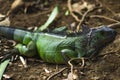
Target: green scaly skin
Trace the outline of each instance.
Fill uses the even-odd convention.
[[[20,43],[21,44],[18,44],[14,47],[18,49],[20,54],[23,55],[30,57],[34,56],[38,54],[39,54],[40,58],[45,61],[51,63],[64,64],[66,61],[67,60],[78,57],[79,58],[85,56],[89,56],[97,53],[105,44],[110,42],[113,41],[116,35],[116,31],[107,27],[104,27],[104,26],[97,29],[91,29],[83,30],[83,32],[77,35],[71,36],[72,37],[63,36],[59,36],[55,34],[41,33],[35,32],[31,32],[23,30],[10,28],[4,26],[0,26],[0,34],[1,34],[10,39],[12,39]]]

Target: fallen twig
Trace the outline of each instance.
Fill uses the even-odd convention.
[[[85,8],[87,8],[87,10],[82,16],[81,14],[79,15],[83,17],[80,19],[72,12],[75,10],[72,9],[71,0],[68,0],[68,8],[70,12],[70,14],[71,14],[73,18],[75,18],[76,21],[79,22],[78,27],[77,25],[76,31],[79,31],[81,25],[84,21],[86,17],[87,14],[95,9],[95,6],[89,7],[86,6]],[[81,1],[84,3],[84,0]],[[85,3],[87,4],[86,1]]]
[[[120,22],[120,21],[118,21],[114,19],[104,16],[100,15],[91,15],[90,18],[101,18],[114,22]]]
[[[24,4],[23,0],[15,0],[12,4],[10,10],[7,12],[6,17],[7,17],[15,10],[19,7],[23,5]]]
[[[73,73],[73,66],[71,62],[71,61],[78,60],[82,60],[82,64],[81,67],[83,67],[85,63],[84,58],[73,58],[69,60],[68,63],[70,65],[71,69],[71,73]]]
[[[80,27],[85,19],[86,15],[94,9],[90,9],[86,11],[83,15],[81,20],[77,26],[76,32],[77,31],[79,31]]]
[[[20,60],[25,68],[27,68],[27,62],[22,56],[18,57],[20,58]]]
[[[105,5],[107,4],[104,4],[100,1],[102,0],[96,0],[96,2],[100,4],[101,7],[104,7],[110,12],[114,15],[117,14],[107,6]]]
[[[120,22],[116,22],[118,23],[108,24],[110,25],[104,25],[106,26],[113,29],[120,28]],[[93,28],[98,28],[104,26],[102,25],[101,26],[97,26]],[[92,28],[91,27],[91,29],[92,29]]]
[[[120,28],[120,22],[116,23],[115,23],[108,25],[108,27],[116,29],[116,28]]]
[[[46,79],[49,80],[50,80],[58,74],[62,72],[67,69],[69,68],[65,67],[63,68],[59,71],[53,74]]]
[[[107,52],[103,54],[98,55],[98,57],[102,57],[107,55],[114,54],[119,57],[120,57],[120,53],[119,55],[120,51],[120,49],[119,48],[114,51]],[[114,25],[117,25],[119,23],[114,23]],[[120,27],[120,22],[119,25]]]
[[[85,63],[83,62],[85,62],[84,59],[85,58],[73,58],[69,60],[68,63],[70,65],[71,69],[71,73],[73,74],[73,66],[71,62],[71,61],[76,60],[82,60],[82,62],[81,69],[83,67]],[[58,74],[62,72],[67,69],[69,68],[66,67],[64,68],[63,68],[59,71],[53,74],[46,79],[49,80],[50,80]]]
[[[80,22],[80,20],[73,12],[71,2],[73,0],[68,0],[68,8],[70,12],[70,13],[77,22]]]
[[[114,52],[109,52],[102,54],[98,55],[98,57],[102,57],[108,55],[116,53]]]

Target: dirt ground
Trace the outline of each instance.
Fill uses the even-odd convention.
[[[66,1],[62,0],[25,0],[25,5],[19,8],[12,13],[11,13],[9,17],[10,17],[11,26],[27,29],[31,27],[33,27],[33,28],[37,26],[39,27],[40,25],[44,24],[46,20],[47,20],[50,13],[56,5],[59,5],[60,11],[58,16],[56,20],[50,26],[50,28],[64,26],[69,26],[73,23],[76,22],[77,25],[77,23],[76,21],[71,15],[65,16],[65,13],[68,9],[67,4],[67,0]],[[85,60],[85,66],[82,68],[80,68],[80,65],[75,65],[74,70],[77,76],[78,76],[77,80],[120,80],[120,44],[120,30],[119,28],[115,30],[119,33],[118,34],[115,40],[103,49],[100,53],[101,56],[98,57],[93,59],[94,60]],[[12,62],[8,67],[5,73],[5,74],[10,76],[10,79],[7,80],[45,80],[50,76],[55,73],[61,70],[62,68],[67,67],[69,68],[52,78],[51,80],[67,80],[68,75],[70,71],[70,67],[67,65],[61,65],[45,63],[45,62],[39,59],[33,58],[28,58],[24,57],[27,59],[27,63],[28,67],[26,68],[25,69],[19,59],[19,58],[15,61]],[[120,16],[118,16],[116,18],[115,14],[119,14],[120,15],[120,0],[99,0],[102,2],[103,6],[102,8],[96,11],[91,12],[89,15],[96,14],[109,17],[117,20],[120,21]],[[107,25],[112,23],[114,22],[101,18],[91,18],[86,21],[88,25],[88,26],[92,27],[100,25]],[[13,48],[12,43],[11,41],[2,37],[0,37],[0,54],[4,54],[7,51]],[[0,13],[2,14],[6,14],[14,0],[0,0]],[[87,0],[87,2],[89,2],[93,4],[95,3],[95,0]],[[79,2],[79,0],[74,0],[74,2]],[[26,7],[28,9],[25,11]],[[6,80],[4,77],[3,80]],[[102,54],[107,54],[105,55]]]

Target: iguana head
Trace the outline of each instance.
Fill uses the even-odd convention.
[[[104,46],[108,43],[114,40],[116,36],[117,32],[114,30],[108,27],[104,26],[97,28],[93,29],[95,28],[87,30],[89,32],[86,33],[87,41],[88,41],[86,45],[87,51],[87,55],[85,56],[88,56],[92,54],[93,54],[93,55],[99,51],[99,49],[103,48],[103,46]]]

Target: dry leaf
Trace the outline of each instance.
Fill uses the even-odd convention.
[[[21,0],[15,0],[12,4],[10,9],[7,14],[8,17],[10,14],[11,13],[16,9],[21,6],[23,5],[23,1]]]
[[[21,56],[19,57],[24,67],[27,68],[27,61]]]
[[[10,79],[12,77],[9,75],[5,74],[2,76],[6,79]]]
[[[5,19],[1,21],[0,20],[0,25],[5,26],[10,26],[10,22],[9,17],[6,17]],[[5,15],[0,14],[0,18],[1,18],[5,17]]]
[[[49,74],[51,71],[50,71],[46,68],[44,68],[45,72]]]
[[[87,8],[89,10],[93,9],[95,6],[94,4],[91,4],[85,1],[83,2],[79,2],[75,3],[72,5],[73,11],[74,11],[80,14],[80,15],[84,14],[82,12],[82,10]]]
[[[62,79],[65,80],[74,80],[78,79],[78,76],[75,74],[70,72],[68,75],[67,79]]]

